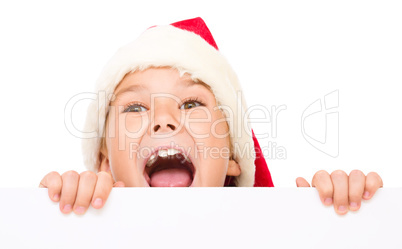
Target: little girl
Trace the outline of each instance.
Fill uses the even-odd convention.
[[[119,49],[106,66],[97,82],[96,89],[99,98],[89,106],[85,130],[89,134],[94,134],[89,138],[83,139],[84,160],[88,170],[80,174],[70,171],[60,175],[56,172],[51,172],[44,177],[39,186],[49,188],[49,197],[55,202],[60,201],[60,209],[64,214],[73,211],[77,214],[84,214],[91,203],[94,208],[101,208],[107,199],[112,187],[194,187],[201,186],[274,187],[271,176],[257,140],[248,124],[245,101],[236,75],[227,61],[220,52],[209,30],[200,17],[163,26],[155,26],[148,29],[136,40]],[[377,173],[372,172],[365,176],[360,170],[354,170],[348,175],[340,169],[329,174],[325,171],[319,171],[313,176],[312,184],[318,191],[321,200],[324,205],[333,205],[337,214],[345,214],[350,210],[355,211],[360,208],[361,199],[370,199],[383,182]],[[310,187],[309,183],[303,178],[296,178],[297,187]]]

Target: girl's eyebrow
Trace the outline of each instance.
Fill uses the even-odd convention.
[[[124,88],[117,92],[115,96],[117,97],[118,96],[127,92],[141,92],[145,90],[145,87],[141,85],[132,85],[130,86],[129,86],[125,88]]]
[[[191,80],[186,80],[185,82],[187,83],[186,86],[189,87],[196,85],[200,85],[204,87],[210,91],[211,91],[211,87],[207,84],[200,80],[195,81]]]
[[[141,85],[131,85],[118,91],[115,95],[116,98],[120,95],[124,94],[128,92],[135,92],[137,93],[145,91],[147,89],[145,86]],[[204,87],[208,90],[211,91],[211,90],[210,86],[203,82],[199,80],[195,82],[196,81],[190,80],[186,80],[182,81],[186,87],[190,87],[198,85],[200,85]]]

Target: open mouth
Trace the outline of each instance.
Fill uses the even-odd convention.
[[[147,179],[148,183],[151,187],[189,187],[192,183],[194,178],[195,170],[190,158],[183,152],[176,149],[171,148],[167,149],[160,149],[154,152],[148,159],[146,163],[145,170],[146,174],[148,175]]]

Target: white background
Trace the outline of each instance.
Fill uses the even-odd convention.
[[[383,178],[385,187],[401,187],[402,160],[400,156],[402,136],[402,128],[400,85],[402,81],[402,8],[399,1],[336,1],[329,3],[321,1],[249,1],[224,4],[217,1],[109,1],[70,1],[63,3],[52,1],[13,1],[0,3],[0,78],[1,90],[0,187],[36,187],[48,171],[85,170],[82,162],[80,139],[73,136],[65,127],[64,118],[65,105],[75,94],[93,91],[94,84],[103,66],[119,47],[134,39],[150,26],[201,16],[209,27],[221,51],[228,59],[238,74],[249,105],[263,105],[267,107],[285,105],[287,109],[279,113],[277,121],[277,138],[272,138],[270,123],[252,125],[257,134],[269,132],[271,136],[260,140],[261,147],[267,147],[270,142],[286,150],[286,159],[277,159],[271,154],[267,160],[275,185],[281,187],[295,186],[295,177],[302,176],[310,180],[316,171],[342,169],[349,173],[353,169],[361,169],[365,173],[376,170]],[[301,130],[301,115],[310,104],[336,89],[339,93],[339,156],[332,157],[312,147],[303,137]],[[88,101],[81,101],[75,105],[72,117],[78,129],[82,126]],[[324,118],[316,115],[308,132],[315,137],[323,136]]]

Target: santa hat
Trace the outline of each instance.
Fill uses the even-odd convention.
[[[248,120],[244,114],[247,108],[237,76],[225,58],[219,51],[211,33],[202,18],[195,18],[163,26],[154,26],[148,29],[134,41],[120,48],[107,64],[103,70],[96,84],[96,92],[103,92],[98,95],[98,99],[90,104],[84,129],[85,134],[89,134],[89,138],[83,139],[83,150],[84,162],[88,169],[96,172],[100,164],[100,152],[102,136],[104,136],[105,122],[110,101],[110,97],[119,83],[127,73],[154,67],[169,67],[177,69],[181,73],[189,73],[194,81],[199,80],[209,85],[219,105],[230,109],[236,114],[229,124],[232,157],[241,166],[241,174],[235,180],[235,186],[266,186],[273,187],[271,176],[257,140],[253,132],[248,127]]]

